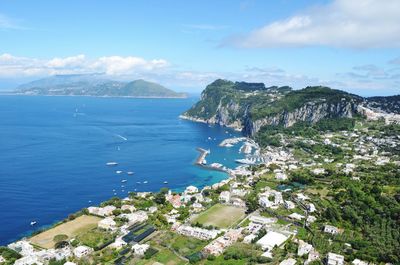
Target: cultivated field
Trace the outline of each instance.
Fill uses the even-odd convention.
[[[193,222],[194,223],[198,222],[206,226],[211,225],[221,228],[226,228],[231,226],[236,223],[245,216],[245,209],[241,208],[219,204],[216,204],[209,209],[199,215]]]
[[[71,221],[66,222],[30,238],[30,241],[34,244],[44,248],[50,248],[54,247],[55,242],[53,240],[54,236],[61,234],[65,234],[70,238],[74,237],[78,235],[96,227],[98,222],[102,218],[91,216],[83,215]]]

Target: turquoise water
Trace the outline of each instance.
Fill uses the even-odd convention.
[[[49,225],[84,207],[99,203],[113,196],[126,197],[129,191],[156,191],[165,186],[173,189],[180,190],[189,185],[201,187],[217,182],[228,177],[224,172],[206,170],[192,164],[198,155],[196,147],[210,149],[211,153],[207,158],[208,163],[218,162],[230,167],[236,166],[233,160],[241,157],[238,152],[239,147],[225,148],[217,146],[222,140],[239,134],[225,128],[181,120],[177,116],[196,102],[197,98],[181,99],[139,99],[117,98],[0,96],[0,219],[3,223],[0,227],[0,244],[5,244],[31,232],[30,221],[37,220],[38,227]],[[116,167],[106,167],[105,162],[115,161],[120,164]],[[135,175],[127,175],[126,171],[133,171]],[[115,170],[122,170],[122,174],[116,174]],[[127,182],[121,183],[124,178]]]

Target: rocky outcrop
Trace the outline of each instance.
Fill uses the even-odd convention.
[[[307,104],[293,111],[289,112],[283,112],[260,119],[254,120],[249,117],[245,117],[245,120],[243,128],[243,132],[247,135],[251,136],[258,132],[263,126],[270,125],[281,125],[285,127],[289,127],[293,125],[298,122],[304,122],[315,123],[323,119],[330,118],[350,118],[354,117],[357,113],[357,104],[353,102],[348,102],[344,101],[339,103],[333,104],[326,103],[318,104],[307,103]]]

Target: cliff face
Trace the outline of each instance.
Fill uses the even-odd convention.
[[[218,80],[209,85],[203,93],[200,101],[194,105],[191,109],[184,113],[183,117],[212,124],[217,124],[243,131],[244,135],[254,136],[263,126],[272,125],[280,125],[288,128],[298,122],[304,122],[315,123],[323,119],[332,118],[351,118],[358,114],[358,105],[362,103],[362,98],[345,92],[322,87],[309,87],[302,90],[295,91],[285,90],[279,90],[279,88],[248,91],[244,91],[235,87],[235,83],[228,81]]]

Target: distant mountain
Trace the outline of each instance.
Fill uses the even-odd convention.
[[[247,135],[253,136],[259,132],[262,127],[269,126],[278,126],[289,127],[297,123],[309,123],[313,124],[325,119],[350,119],[360,115],[358,108],[360,105],[368,103],[368,100],[362,97],[339,90],[332,89],[328,87],[318,86],[308,87],[298,90],[293,90],[288,86],[280,87],[266,87],[261,83],[255,83],[235,82],[219,79],[208,85],[201,95],[201,100],[194,105],[181,116],[192,120],[231,127],[242,131]]]
[[[161,98],[182,98],[186,97],[186,94],[176,92],[156,83],[143,80],[137,80],[130,82],[123,82],[106,79],[102,75],[94,74],[88,75],[58,75],[38,80],[33,81],[29,83],[21,85],[15,90],[15,94],[30,95],[43,95],[58,96],[62,95],[71,96],[84,96],[117,97],[138,97]]]

